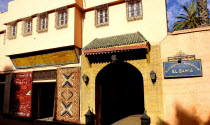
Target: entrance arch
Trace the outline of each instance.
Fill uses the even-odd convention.
[[[97,125],[110,125],[124,118],[132,115],[136,115],[143,114],[144,110],[144,98],[143,79],[142,75],[139,70],[130,64],[125,62],[119,62],[117,63],[112,63],[106,66],[100,71],[96,77],[96,113]]]

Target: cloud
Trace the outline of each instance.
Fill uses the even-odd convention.
[[[178,21],[178,19],[176,17],[180,15],[181,13],[184,14],[185,14],[184,10],[181,8],[179,4],[175,3],[167,9],[167,14],[168,24],[169,30],[170,32],[172,28],[174,23]]]
[[[193,0],[177,0],[177,3],[181,5],[185,5],[187,3],[191,2]]]
[[[181,15],[179,14],[186,14],[184,10],[185,9],[182,9],[180,5],[186,5],[188,3],[192,2],[192,0],[167,0],[167,14],[168,24],[169,30],[170,32],[172,28],[174,23],[179,20],[174,17]],[[210,11],[210,0],[207,0],[208,4],[208,8]]]
[[[173,3],[175,1],[173,0],[166,0],[166,3],[169,4]]]
[[[7,9],[6,5],[0,2],[0,12],[3,12],[7,10]]]

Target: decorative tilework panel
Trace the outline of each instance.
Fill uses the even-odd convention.
[[[79,86],[80,74],[80,68],[67,68],[63,69],[58,69],[57,72],[57,77],[56,102],[56,110],[55,119],[59,121],[69,122],[74,123],[78,123],[80,122],[79,117],[80,117],[79,112],[80,112],[79,107],[79,96],[80,90]]]
[[[13,74],[13,82],[11,88],[12,88],[11,95],[11,101],[10,110],[10,114],[15,117],[31,117],[31,109],[32,95],[31,97],[32,89],[32,73],[30,72],[23,72],[25,73],[21,73]]]

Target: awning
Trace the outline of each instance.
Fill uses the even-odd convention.
[[[108,53],[112,53],[126,51],[138,49],[149,49],[149,43],[140,32],[136,32],[134,33],[125,34],[121,35],[113,36],[102,38],[97,38],[95,39],[86,46],[83,48],[82,52],[86,55],[92,55]]]
[[[44,50],[31,52],[19,54],[12,55],[8,55],[16,68],[19,69],[30,68],[47,66],[60,65],[74,64],[79,63],[79,48],[72,46],[67,46],[63,47]]]

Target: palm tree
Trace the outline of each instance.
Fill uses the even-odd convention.
[[[181,15],[176,17],[177,19],[181,19],[173,24],[173,28],[172,30],[174,31],[186,29],[196,28],[200,25],[200,21],[198,16],[198,12],[196,2],[194,0],[190,3],[187,3],[187,7],[183,5],[181,5],[182,9],[185,9],[183,10],[187,13],[185,14],[179,14]]]
[[[198,13],[201,25],[204,26],[208,24],[209,23],[208,12],[207,4],[207,0],[197,0],[197,5]]]

